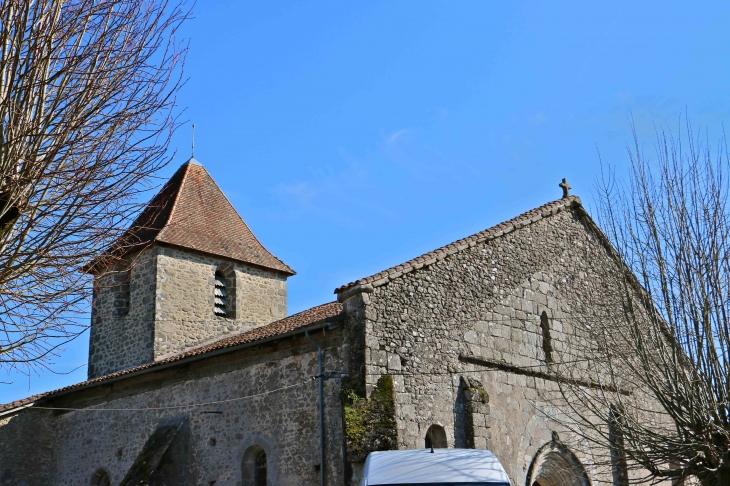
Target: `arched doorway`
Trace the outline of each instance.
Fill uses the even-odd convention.
[[[526,486],[592,486],[584,468],[578,458],[559,441],[554,440],[539,449],[530,466],[527,476]]]
[[[448,448],[447,439],[445,429],[441,426],[436,424],[432,424],[427,431],[425,439],[425,448]]]

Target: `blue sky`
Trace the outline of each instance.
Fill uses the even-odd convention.
[[[630,116],[649,155],[653,146],[654,125],[676,126],[685,109],[696,126],[707,127],[715,138],[729,114],[730,44],[730,2],[491,2],[483,1],[253,2],[234,0],[200,0],[181,35],[191,40],[186,69],[188,81],[178,98],[185,119],[197,123],[196,158],[203,163],[265,246],[299,272],[289,282],[289,313],[334,300],[333,289],[484,229],[562,195],[557,185],[564,176],[590,208],[600,171],[599,158],[626,175],[626,145],[631,142]],[[53,367],[64,374],[0,375],[0,403],[85,380],[88,334],[67,347]],[[174,138],[175,160],[162,174],[166,179],[190,155],[190,127],[185,125]]]

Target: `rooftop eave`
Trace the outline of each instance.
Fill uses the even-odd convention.
[[[241,259],[233,258],[221,251],[220,253],[203,250],[192,247],[180,245],[174,243],[170,243],[163,240],[156,240],[152,243],[156,243],[161,246],[184,249],[185,250],[192,251],[207,255],[223,258],[230,261],[242,263],[258,268],[276,272],[288,276],[293,276],[297,274],[291,267],[276,257],[288,270],[286,270],[279,268],[275,268]]]

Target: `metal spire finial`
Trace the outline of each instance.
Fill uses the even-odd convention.
[[[194,145],[195,137],[195,130],[196,126],[194,123],[192,126],[192,144],[191,157],[194,158],[194,153],[195,143]]]

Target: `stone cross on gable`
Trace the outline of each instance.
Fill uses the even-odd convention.
[[[572,188],[568,183],[566,178],[563,178],[561,183],[559,185],[563,190],[563,198],[566,198],[570,196],[569,192]]]

